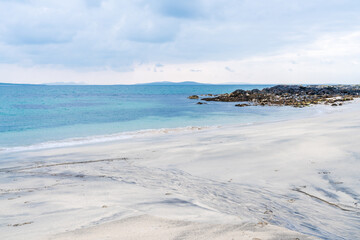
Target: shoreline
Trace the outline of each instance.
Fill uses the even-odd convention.
[[[204,129],[212,128],[216,128],[220,126],[188,126],[184,127],[169,128],[149,129],[145,129],[133,131],[118,132],[118,133],[102,135],[93,135],[86,137],[79,137],[69,138],[53,141],[49,141],[30,145],[7,147],[0,148],[0,154],[4,153],[44,150],[47,149],[73,147],[85,145],[99,144],[103,143],[121,141],[125,139],[129,139],[146,136],[153,135],[156,137],[157,134],[164,134],[180,132],[194,131],[198,131]]]
[[[265,228],[267,235],[259,239],[271,239],[271,227],[277,225],[285,235],[289,229],[322,238],[332,238],[349,239],[360,232],[357,224],[360,219],[358,176],[360,150],[356,147],[360,139],[360,111],[354,104],[347,109],[314,117],[270,123],[260,123],[244,126],[225,126],[214,129],[146,136],[124,140],[84,145],[2,154],[0,174],[1,203],[4,208],[1,216],[0,235],[7,239],[33,239],[72,236],[72,239],[80,239],[95,228],[102,228],[94,236],[99,233],[106,235],[109,231],[118,236],[127,236],[125,231],[119,232],[107,227],[119,220],[126,222],[130,217],[147,215],[178,221],[212,224],[227,224],[230,229],[233,224],[248,224],[267,223],[270,228]],[[134,233],[149,222],[138,219]],[[259,238],[256,231],[252,231],[252,238]],[[157,225],[159,232],[168,233]],[[176,226],[171,233],[178,234]],[[212,228],[208,224],[204,229]],[[238,236],[243,229],[237,231]]]
[[[183,126],[171,128],[153,128],[119,132],[101,135],[92,135],[84,137],[77,137],[61,139],[59,140],[42,142],[29,145],[24,145],[4,147],[0,147],[0,154],[6,153],[28,151],[34,151],[47,149],[67,147],[74,147],[84,145],[121,141],[122,140],[145,136],[154,134],[155,138],[157,134],[166,134],[176,132],[196,131],[206,129],[229,127],[239,127],[252,125],[292,121],[297,119],[295,118],[290,118],[288,119],[277,119],[268,121],[264,121],[243,123],[233,123],[221,125],[188,126]],[[346,110],[353,105],[360,105],[360,99],[355,99],[336,109],[321,109],[322,106],[311,106],[318,109],[318,112],[307,115],[301,116],[300,119],[311,118],[328,114],[331,114]],[[271,107],[282,108],[282,106],[273,106]]]

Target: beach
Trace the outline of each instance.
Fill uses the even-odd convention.
[[[314,116],[291,120],[249,124],[186,128],[182,130],[164,130],[113,141],[62,147],[1,153],[0,204],[0,236],[4,239],[250,239],[355,239],[360,236],[360,186],[359,182],[360,156],[360,119],[359,102],[355,101],[341,110]]]
[[[352,240],[360,240],[360,0],[308,1],[261,0],[255,1],[213,0],[153,1],[81,0],[59,1],[0,0],[0,240]]]

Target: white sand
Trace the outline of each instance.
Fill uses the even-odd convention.
[[[233,239],[310,239],[285,228],[320,237],[331,239],[352,239],[360,234],[360,111],[353,107],[319,117],[283,122],[180,132],[162,133],[112,142],[81,146],[9,153],[2,153],[0,164],[0,239]]]
[[[117,239],[126,240],[148,239],[155,240],[182,239],[212,240],[229,239],[238,240],[279,239],[313,239],[294,232],[288,231],[276,226],[250,223],[233,225],[231,224],[214,224],[183,221],[168,220],[149,216],[130,217],[122,220],[104,224],[87,229],[83,229],[72,232],[60,234],[50,239],[57,240],[70,240],[74,239],[83,240],[91,240],[106,239],[113,240]]]

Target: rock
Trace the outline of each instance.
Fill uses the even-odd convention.
[[[235,92],[230,93],[230,95],[228,96],[233,97],[239,96],[247,93],[246,92],[245,90],[244,90],[239,89],[237,90],[233,91]]]
[[[258,106],[287,106],[300,107],[300,108],[317,104],[329,104],[333,106],[341,106],[343,102],[352,100],[360,97],[360,85],[334,85],[336,86],[318,85],[303,86],[299,85],[277,85],[272,87],[260,90],[256,89],[250,90],[245,90],[239,89],[229,94],[222,94],[211,97],[202,98],[201,100],[208,101],[231,102],[245,102],[252,103],[251,105]],[[234,106],[243,107],[251,104],[237,104]],[[188,97],[192,99],[196,99],[199,97],[195,95]],[[209,93],[207,96],[211,96]]]
[[[192,99],[199,99],[199,96],[195,95],[191,95],[193,96],[190,96],[187,98]]]
[[[197,102],[197,104],[201,105],[204,104],[208,104],[204,102]]]
[[[30,224],[34,223],[31,221],[30,222],[26,222],[22,223],[12,224],[13,225],[9,224],[8,226],[18,227],[21,226]]]
[[[242,107],[251,106],[248,104],[237,104],[234,106],[238,107]]]

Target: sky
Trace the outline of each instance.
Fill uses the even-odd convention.
[[[160,81],[194,81],[206,83],[239,83],[262,84],[272,83],[295,84],[360,83],[360,1],[354,0],[158,0],[0,0],[0,82],[17,83],[48,83],[57,82],[91,84],[130,84]]]

